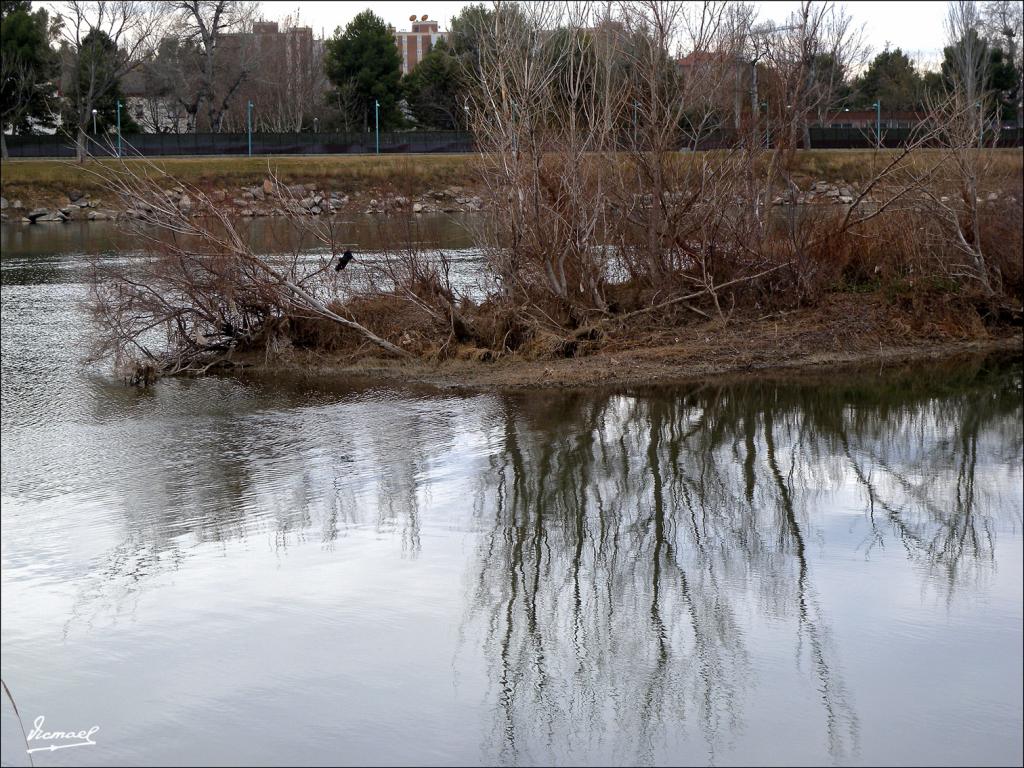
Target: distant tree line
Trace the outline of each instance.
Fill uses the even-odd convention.
[[[364,11],[325,41],[308,40],[308,54],[270,55],[245,39],[254,32],[260,4],[229,0],[175,0],[165,3],[68,0],[53,15],[27,0],[2,0],[2,132],[24,134],[60,125],[74,136],[83,155],[93,130],[102,135],[112,131],[130,78],[136,111],[121,110],[121,131],[242,131],[247,127],[247,103],[254,103],[254,129],[263,131],[372,130],[377,119],[382,130],[417,128],[466,129],[470,91],[480,64],[481,30],[488,29],[494,10],[482,4],[468,5],[450,23],[446,38],[436,43],[409,74],[403,77],[393,29],[371,10]],[[926,70],[901,48],[887,47],[860,67],[849,57],[842,63],[829,51],[810,52],[812,81],[805,85],[818,91],[819,119],[835,108],[869,109],[879,100],[886,111],[922,110],[930,95],[950,88],[950,74],[966,51],[984,61],[986,99],[999,120],[1020,120],[1022,95],[1022,4],[1016,0],[991,0],[978,4],[978,25],[945,49],[939,69]],[[754,82],[752,99],[773,99],[772,72],[754,47],[752,77],[761,79],[761,97]],[[750,4],[732,3],[723,18],[738,29],[753,28],[756,13]],[[761,107],[746,103],[737,85],[733,103],[723,97],[721,110],[731,112],[738,128],[743,110]],[[285,31],[298,27],[298,17],[284,21]],[[545,33],[558,45],[559,29]],[[505,14],[515,24],[515,8]]]

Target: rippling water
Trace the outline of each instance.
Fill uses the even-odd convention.
[[[163,382],[148,392],[124,388],[103,368],[78,363],[88,326],[81,307],[84,250],[108,248],[97,237],[29,248],[14,227],[4,230],[2,266],[2,670],[28,729],[39,715],[55,731],[99,727],[93,746],[34,754],[36,764],[305,764],[906,763],[1010,764],[1022,761],[1022,369],[1019,359],[958,362],[944,367],[831,377],[816,383],[740,382],[618,392],[446,395],[409,388],[359,387],[338,382],[212,379]],[[3,762],[26,763],[17,721],[3,701]]]

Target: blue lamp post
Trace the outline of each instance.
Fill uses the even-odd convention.
[[[252,157],[252,116],[253,104],[251,100],[247,104],[247,122],[248,144],[248,155]]]
[[[121,111],[122,105],[119,99],[116,103],[117,115],[117,138],[118,146],[117,153],[118,157],[122,157],[122,146],[121,123]]]
[[[375,100],[375,122],[376,144],[376,154],[379,155],[380,153],[380,143],[379,120],[379,100]]]
[[[873,104],[876,110],[876,149],[880,148],[881,143],[880,124],[880,98]]]

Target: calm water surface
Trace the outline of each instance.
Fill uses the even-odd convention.
[[[1014,764],[1022,761],[1022,417],[1022,368],[1018,358],[835,377],[816,383],[713,383],[647,391],[448,395],[408,388],[217,379],[163,382],[148,392],[124,388],[102,367],[79,363],[89,327],[80,306],[86,255],[114,248],[111,228],[14,226],[2,229],[2,672],[28,728],[40,714],[52,730],[99,728],[93,746],[34,754],[35,764],[659,764]],[[16,719],[3,701],[3,763],[26,764]],[[464,234],[439,223],[432,244],[468,249]],[[353,244],[375,247],[370,223],[353,223]]]

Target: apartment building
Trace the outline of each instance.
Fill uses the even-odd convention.
[[[415,15],[410,16],[411,30],[400,30],[395,33],[396,43],[402,58],[402,74],[409,74],[430,50],[437,41],[446,38],[446,33],[440,31],[438,21],[430,20],[428,13],[419,18]]]

